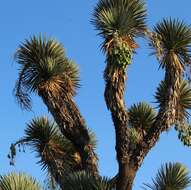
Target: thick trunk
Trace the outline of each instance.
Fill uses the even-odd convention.
[[[116,146],[117,158],[119,169],[119,176],[117,179],[117,190],[126,190],[131,188],[135,173],[129,166],[129,153],[128,155],[129,149],[130,138],[129,135],[130,135],[128,125],[128,116],[124,101],[125,79],[126,79],[125,72],[123,69],[117,66],[113,65],[114,66],[108,65],[106,68],[104,77],[106,82],[105,94],[105,98],[108,109],[111,111],[112,119],[114,123],[115,128],[116,140]]]
[[[136,174],[138,170],[138,168],[133,165],[129,163],[124,163],[126,164],[120,163],[119,166],[119,171],[120,171],[111,181],[112,184],[117,185],[117,189],[128,190],[132,190],[133,186],[133,183],[136,176]]]
[[[125,163],[120,163],[119,166],[119,177],[117,183],[117,189],[122,190],[132,190],[133,183],[136,173],[136,171],[134,167],[129,164]]]
[[[91,173],[96,176],[98,174],[97,163],[97,158],[92,146],[90,142],[90,137],[87,130],[85,122],[80,113],[78,109],[73,101],[70,96],[62,95],[55,97],[55,96],[51,94],[51,92],[47,93],[44,91],[40,92],[39,93],[39,94],[48,108],[49,112],[50,111],[61,130],[62,134],[71,141],[75,148],[77,152],[79,152],[81,158],[82,168],[83,169]]]
[[[129,130],[126,123],[120,123],[120,121],[114,116],[113,115],[114,126],[115,124],[116,138],[116,146],[117,158],[119,169],[119,176],[117,182],[117,190],[126,190],[127,186],[129,187],[132,181],[132,179],[129,179],[132,177],[130,173],[133,173],[131,172],[129,173],[129,151]]]

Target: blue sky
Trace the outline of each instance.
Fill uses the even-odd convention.
[[[33,112],[28,112],[22,111],[16,103],[12,92],[18,72],[17,64],[13,60],[14,53],[20,42],[32,35],[41,33],[57,39],[63,43],[66,50],[67,55],[75,61],[80,66],[81,83],[81,87],[76,97],[76,101],[88,125],[96,134],[99,141],[97,151],[100,157],[99,166],[102,175],[112,176],[116,174],[117,170],[117,164],[115,158],[115,150],[114,130],[110,115],[106,108],[103,96],[104,89],[103,72],[105,65],[104,60],[104,56],[100,50],[101,39],[96,34],[96,32],[90,22],[92,11],[97,1],[93,0],[76,1],[72,0],[68,1],[58,0],[32,0],[28,1],[24,0],[8,0],[4,1],[0,1],[0,21],[1,25],[0,34],[0,62],[1,66],[0,83],[1,90],[0,97],[1,132],[0,137],[0,175],[12,171],[24,171],[31,174],[42,182],[44,174],[36,163],[38,161],[35,157],[35,154],[28,150],[24,153],[17,154],[16,167],[11,167],[7,158],[10,144],[22,136],[26,123],[36,116],[47,115],[48,113],[46,108],[38,97],[34,96],[33,101]],[[154,101],[153,96],[157,85],[163,76],[163,72],[158,69],[158,63],[154,57],[149,56],[150,51],[144,39],[137,39],[140,47],[133,59],[133,63],[128,70],[128,77],[126,93],[126,102],[128,106],[139,101],[146,101],[150,103],[154,106]],[[184,163],[191,171],[191,149],[185,147],[178,141],[176,133],[172,130],[162,135],[160,140],[148,155],[138,173],[134,185],[134,189],[140,189],[141,183],[150,181],[162,163],[169,161],[176,161]],[[183,19],[186,23],[191,23],[191,15],[190,13],[191,1],[185,0],[180,1],[176,0],[147,0],[148,18],[147,23],[150,28],[158,21],[165,17],[173,17]]]

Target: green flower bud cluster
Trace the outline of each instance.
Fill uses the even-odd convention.
[[[113,62],[119,66],[120,66],[124,69],[126,69],[127,66],[131,64],[132,56],[132,49],[128,46],[127,42],[125,42],[121,40],[116,40],[114,44],[112,50],[111,55],[112,53],[112,58]]]
[[[191,126],[188,124],[184,124],[186,125],[177,125],[175,126],[175,130],[179,131],[178,132],[178,137],[182,142],[185,146],[191,146]]]

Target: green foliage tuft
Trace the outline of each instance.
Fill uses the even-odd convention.
[[[78,67],[70,59],[66,58],[63,46],[58,41],[51,39],[47,39],[40,35],[38,36],[34,36],[20,45],[15,55],[15,60],[19,63],[20,67],[19,77],[16,83],[14,92],[18,101],[22,108],[31,109],[31,100],[29,95],[31,92],[35,92],[39,93],[40,90],[49,91],[53,92],[58,95],[61,91],[65,93],[75,94],[75,90],[79,85],[79,74]]]
[[[132,105],[129,110],[128,115],[129,113],[129,122],[130,126],[131,126],[137,129],[141,129],[146,131],[151,127],[155,120],[156,114],[155,110],[148,104],[144,102],[140,102],[140,103]]]
[[[113,185],[108,178],[104,177],[95,178],[95,177],[90,174],[87,173],[83,171],[79,172],[76,172],[69,175],[66,178],[64,186],[67,190],[114,190]]]
[[[94,10],[92,22],[96,28],[100,33],[99,33],[104,39],[108,39],[113,36],[113,35],[116,31],[120,36],[129,36],[134,37],[143,33],[146,27],[145,22],[146,16],[146,12],[145,5],[143,0],[99,0],[98,4]]]
[[[39,184],[31,177],[23,173],[18,173],[20,174],[15,173],[11,173],[3,176],[0,176],[0,189],[3,190],[41,190],[41,188]]]
[[[151,180],[153,181],[153,184],[152,185],[148,184],[145,184],[145,186],[152,190],[183,190],[187,188],[191,183],[191,179],[187,170],[186,167],[179,163],[168,163],[161,167],[161,168],[158,172],[155,179]]]
[[[154,35],[151,36],[151,41],[150,46],[155,50],[154,53],[155,55],[156,53],[161,63],[161,67],[164,68],[170,64],[171,64],[171,61],[170,61],[172,53],[175,53],[181,65],[184,66],[190,62],[191,54],[190,56],[191,38],[191,27],[184,23],[184,22],[177,19],[173,19],[169,18],[171,19],[164,19],[160,22],[154,27]]]

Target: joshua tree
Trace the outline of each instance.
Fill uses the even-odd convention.
[[[16,60],[20,66],[20,70],[19,77],[16,83],[15,92],[16,97],[22,108],[31,109],[31,104],[30,93],[33,92],[39,95],[53,116],[60,128],[62,134],[71,141],[77,152],[79,153],[82,160],[82,168],[96,175],[97,173],[97,159],[90,141],[90,137],[85,122],[73,100],[73,98],[79,85],[79,75],[77,66],[70,60],[66,58],[63,46],[58,42],[56,40],[39,37],[34,36],[20,45],[15,55]]]
[[[146,10],[143,1],[137,0],[100,0],[97,5],[94,11],[93,18],[93,23],[101,36],[103,37],[104,41],[102,47],[106,55],[106,67],[104,73],[105,85],[106,83],[105,92],[105,98],[106,104],[111,113],[115,128],[116,134],[116,144],[117,158],[119,166],[119,174],[117,189],[121,189],[119,190],[130,188],[135,175],[133,163],[130,163],[130,159],[129,144],[131,143],[130,134],[130,128],[128,128],[128,113],[126,107],[125,108],[124,96],[126,76],[126,71],[127,67],[131,62],[133,53],[138,46],[135,41],[136,37],[144,34],[146,27],[145,21],[146,17]]]
[[[152,32],[148,30],[145,23],[146,15],[145,5],[143,0],[99,0],[97,5],[94,10],[92,21],[99,33],[103,38],[102,48],[106,56],[106,67],[104,72],[105,86],[105,93],[104,93],[106,104],[111,113],[116,135],[116,146],[117,158],[119,169],[118,175],[108,182],[113,185],[116,181],[116,190],[131,190],[135,176],[145,157],[158,140],[161,133],[173,127],[177,130],[181,141],[186,145],[191,145],[190,133],[190,126],[188,122],[188,110],[191,109],[191,89],[184,76],[186,68],[190,62],[191,28],[183,22],[176,19],[164,19],[155,26]],[[97,166],[97,158],[94,152],[93,144],[84,120],[73,100],[73,98],[79,85],[78,69],[72,61],[66,58],[62,45],[54,40],[35,36],[20,45],[16,53],[16,60],[20,66],[20,71],[18,80],[15,89],[15,94],[22,107],[29,109],[31,108],[31,100],[28,93],[34,92],[40,96],[53,116],[60,130],[59,138],[66,138],[70,141],[73,152],[69,156],[74,154],[79,155],[80,165],[80,170],[85,170],[87,173],[74,173],[79,183],[80,175],[84,180],[84,176],[97,181],[102,180],[98,173]],[[138,46],[135,40],[138,36],[143,36],[149,39],[149,45],[152,47],[161,67],[165,72],[164,78],[157,89],[155,97],[158,104],[158,109],[154,110],[149,104],[142,102],[133,105],[127,110],[124,99],[126,80],[127,79],[126,72],[128,66],[132,61],[133,54]],[[65,152],[70,151],[66,148],[60,146],[65,140],[61,140],[51,147],[55,157],[56,165],[49,162],[49,152],[45,155],[40,155],[42,161],[46,163],[55,180],[59,183],[62,188],[66,187],[66,180],[62,181],[64,173],[65,157]],[[38,153],[38,144],[34,139],[26,137],[25,140],[33,144]],[[33,128],[34,120],[28,130],[28,134],[32,135],[31,130]],[[57,167],[57,163],[59,163],[62,169]],[[105,189],[110,188],[106,184]]]
[[[185,23],[175,19],[166,19],[156,25],[153,32],[149,32],[146,28],[145,20],[146,16],[146,9],[142,0],[99,0],[93,15],[93,23],[104,40],[102,48],[106,54],[106,66],[104,74],[105,84],[105,99],[107,107],[111,112],[116,134],[116,147],[119,170],[117,181],[117,190],[130,190],[137,171],[148,152],[155,144],[159,138],[160,134],[164,131],[168,130],[171,126],[176,126],[176,129],[183,129],[178,131],[188,131],[188,127],[184,127],[188,115],[186,110],[190,108],[190,90],[187,84],[185,84],[188,88],[185,95],[181,93],[181,85],[185,68],[189,64],[190,60],[191,30]],[[141,105],[133,106],[128,112],[124,102],[124,94],[126,75],[126,68],[131,62],[132,54],[138,46],[135,41],[135,37],[139,36],[144,34],[149,37],[150,45],[154,49],[161,66],[165,71],[165,75],[164,80],[158,89],[156,97],[159,104],[159,109],[157,115],[146,105]],[[148,125],[143,125],[145,121],[150,121]],[[148,118],[146,115],[151,114]],[[188,136],[183,134],[182,137]]]
[[[165,70],[165,75],[164,79],[161,83],[157,90],[156,94],[156,98],[159,106],[159,110],[151,127],[140,143],[138,145],[132,156],[132,159],[137,166],[137,169],[141,164],[144,158],[147,154],[149,150],[153,147],[159,138],[160,134],[164,131],[169,130],[171,126],[176,126],[176,129],[181,133],[185,130],[185,136],[183,135],[186,138],[181,138],[185,144],[190,145],[188,140],[189,136],[188,130],[185,129],[187,125],[188,117],[188,109],[190,109],[190,97],[191,93],[190,88],[187,82],[183,80],[183,75],[185,72],[185,67],[188,66],[190,59],[191,31],[190,27],[184,23],[178,20],[174,19],[166,19],[158,23],[154,29],[155,37],[152,36],[152,40],[151,44],[155,49],[160,62],[160,66]],[[157,35],[157,39],[155,38]]]

